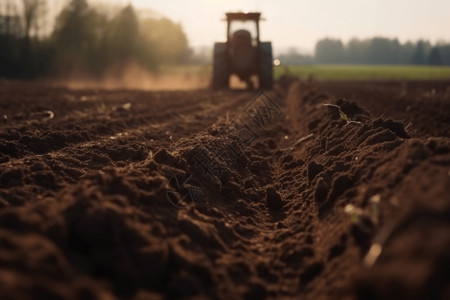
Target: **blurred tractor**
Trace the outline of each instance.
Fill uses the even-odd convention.
[[[235,13],[226,13],[227,29],[227,42],[218,42],[214,44],[213,89],[224,89],[229,88],[231,75],[237,75],[241,80],[246,82],[248,88],[255,88],[251,78],[254,74],[258,77],[259,89],[271,89],[273,84],[272,46],[270,42],[260,42],[259,25],[260,17],[261,13],[246,13],[239,12]]]

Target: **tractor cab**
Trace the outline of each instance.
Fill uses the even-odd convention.
[[[272,48],[270,42],[260,42],[259,22],[261,19],[261,13],[257,12],[247,13],[238,12],[234,13],[226,13],[227,28],[226,43],[215,43],[214,48],[213,87],[216,89],[229,88],[230,75],[237,75],[241,80],[246,82],[248,87],[253,88],[253,82],[249,79],[255,74],[258,78],[258,84],[260,89],[268,89],[272,88],[273,75],[272,58]]]
[[[226,13],[227,29],[227,41],[229,42],[241,35],[245,35],[246,37],[250,39],[252,46],[256,47],[259,42],[259,27],[260,13]]]

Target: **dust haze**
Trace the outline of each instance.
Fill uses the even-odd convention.
[[[170,74],[166,74],[159,72],[152,72],[140,66],[136,63],[129,63],[119,71],[115,68],[112,68],[99,78],[92,78],[91,76],[80,74],[73,75],[64,79],[55,79],[49,81],[54,85],[67,87],[71,89],[104,89],[108,90],[117,89],[135,89],[151,91],[158,90],[193,90],[205,88],[209,87],[209,82],[208,75],[196,73]]]

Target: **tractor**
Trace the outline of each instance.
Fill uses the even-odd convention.
[[[241,12],[226,13],[227,29],[227,38],[226,42],[215,42],[213,57],[214,61],[213,68],[213,80],[212,84],[214,89],[226,89],[230,87],[230,79],[231,75],[237,75],[241,81],[246,82],[248,88],[253,89],[254,85],[251,77],[256,75],[258,79],[258,85],[259,89],[271,89],[273,84],[273,76],[272,47],[271,42],[260,42],[259,22],[261,20],[261,13],[256,12],[245,13]]]

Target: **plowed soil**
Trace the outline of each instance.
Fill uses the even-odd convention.
[[[323,299],[450,299],[450,82],[280,82],[274,90],[262,95],[254,91],[208,91],[73,90],[40,84],[2,81],[0,85],[0,299]]]

